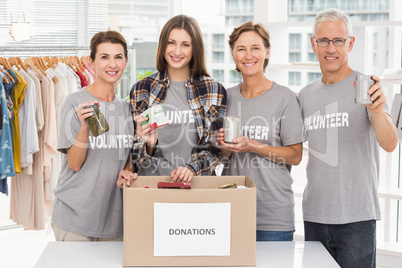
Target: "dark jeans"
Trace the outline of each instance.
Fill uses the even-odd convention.
[[[376,220],[371,220],[369,221],[358,222],[347,224],[341,224],[337,225],[329,224],[322,224],[304,221],[305,237],[305,241],[320,241],[339,265],[343,268],[376,268]]]
[[[293,241],[293,237],[294,231],[258,231],[257,229],[256,237],[257,239],[255,240],[260,241]]]

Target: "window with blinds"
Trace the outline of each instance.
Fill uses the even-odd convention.
[[[34,47],[43,48],[50,47],[88,47],[91,38],[96,32],[103,31],[108,29],[108,0],[71,0],[67,1],[61,0],[0,0],[0,46],[8,50],[13,50],[17,51],[21,47]],[[32,39],[23,41],[14,41],[9,32],[12,23],[24,23],[29,23]]]

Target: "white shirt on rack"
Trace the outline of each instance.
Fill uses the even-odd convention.
[[[37,105],[36,100],[36,91],[37,91],[35,83],[31,77],[22,69],[18,71],[27,83],[27,87],[24,94],[24,99],[19,109],[19,124],[20,130],[21,152],[21,167],[27,167],[33,163],[33,154],[39,151],[39,146],[37,130],[36,118],[36,114],[35,109]]]
[[[38,77],[38,74],[29,67],[28,68],[27,73],[31,78],[34,82],[36,87],[36,105],[35,109],[36,117],[36,124],[37,130],[38,132],[42,131],[42,129],[44,125],[44,115],[43,111],[42,98],[41,83]]]

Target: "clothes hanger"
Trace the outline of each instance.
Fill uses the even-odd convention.
[[[19,70],[21,69],[21,68],[18,63],[15,57],[10,57],[9,56],[8,61],[11,67],[14,66]]]
[[[38,62],[42,67],[45,71],[46,73],[46,70],[50,68],[51,67],[48,67],[45,63],[44,59],[41,57],[37,57]],[[58,79],[57,76],[53,76],[52,79],[53,82],[56,83],[57,83]]]
[[[68,66],[75,72],[77,72],[77,70],[75,66],[71,63],[70,58],[71,57],[64,57],[64,60],[67,65]]]
[[[87,76],[85,72],[86,69],[82,64],[79,58],[77,57],[79,56],[73,56],[74,59],[81,71],[81,72],[85,79],[85,81],[89,81],[88,80]]]
[[[91,66],[90,56],[83,56],[83,57],[85,64],[86,70],[87,68],[90,73],[94,72],[94,69],[92,65]]]
[[[7,59],[2,57],[0,57],[0,62],[6,70],[12,69],[11,68],[10,64],[9,64]]]
[[[5,75],[4,77],[3,75],[3,83],[9,84],[10,82]]]
[[[57,65],[59,61],[57,57],[51,57],[51,59],[50,57],[51,61],[55,67]]]
[[[78,56],[76,59],[76,56],[71,56],[70,59],[75,66],[76,66],[77,70],[81,71],[79,72],[81,73],[85,72],[84,71],[82,67],[80,66],[79,59],[77,62]]]
[[[46,56],[42,57],[42,58],[44,65],[48,67],[49,69],[49,67],[53,69],[55,69],[55,67],[51,60],[48,56]]]
[[[41,79],[43,79],[43,75],[41,71],[38,70],[33,62],[32,58],[28,57],[29,58],[26,58],[23,62],[26,67],[30,67],[32,69],[38,74]]]
[[[42,68],[43,69],[46,71],[46,70],[50,68],[46,65],[46,64],[43,58],[41,57],[36,57],[37,59],[37,61]]]
[[[76,68],[81,75],[83,76],[85,81],[88,81],[88,79],[85,74],[83,69],[81,68],[84,68],[80,66],[78,57],[76,56],[70,56],[70,59],[72,63]],[[78,62],[77,60],[78,58]]]
[[[80,62],[84,67],[87,66],[86,57],[85,56],[81,56],[80,61]]]
[[[6,65],[5,64],[4,62],[5,58],[0,57],[1,70],[3,70],[6,75],[7,77],[8,75],[8,79],[10,79],[12,83],[15,83],[15,80],[14,79],[8,72],[5,68],[8,68],[4,66]]]
[[[7,60],[10,68],[8,69],[12,69],[12,66],[15,66],[19,71],[21,68],[14,57],[11,57]],[[21,83],[21,79],[17,76],[17,83]]]
[[[15,57],[20,67],[26,72],[27,72],[27,68],[23,62],[22,61],[20,57]]]
[[[47,75],[46,71],[44,70],[47,70],[43,68],[40,63],[38,59],[38,57],[33,57],[31,58],[33,63],[37,68],[43,75],[44,76],[46,77]]]

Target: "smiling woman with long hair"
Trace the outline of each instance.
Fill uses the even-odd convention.
[[[170,175],[173,182],[189,182],[194,175],[212,175],[219,160],[219,149],[213,147],[217,132],[222,125],[222,119],[226,110],[226,91],[222,85],[211,78],[206,71],[204,56],[204,48],[202,34],[197,23],[193,18],[183,15],[179,15],[172,18],[166,23],[161,31],[157,53],[156,64],[158,72],[145,78],[134,85],[130,94],[134,120],[136,125],[136,137],[134,147],[133,159],[138,169],[138,175]],[[148,109],[157,105],[161,105],[171,123],[160,130],[150,133],[150,123],[142,125],[146,119],[140,114]]]

